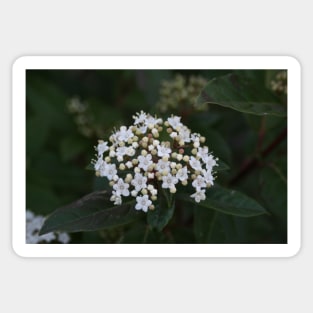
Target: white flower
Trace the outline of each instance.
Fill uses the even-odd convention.
[[[116,137],[118,141],[120,141],[127,142],[128,140],[129,139],[133,137],[134,135],[131,129],[127,129],[127,127],[125,126],[121,126],[119,131],[116,133]]]
[[[175,129],[177,129],[177,128],[182,126],[183,125],[180,121],[181,117],[175,116],[171,116],[173,117],[168,118],[168,120],[167,120],[171,127]]]
[[[207,169],[208,170],[212,170],[213,167],[217,165],[216,161],[213,157],[212,155],[209,155],[207,159],[205,164]]]
[[[70,237],[67,233],[63,232],[61,233],[59,233],[58,236],[58,241],[64,244],[66,244],[70,241]]]
[[[97,171],[99,171],[101,167],[102,167],[104,162],[102,158],[100,157],[94,165],[94,169]]]
[[[108,145],[107,147],[108,142],[99,141],[99,143],[96,149],[98,152],[99,157],[100,155],[102,156],[104,152],[105,152],[110,149],[109,148]]]
[[[145,212],[149,211],[148,210],[148,208],[152,203],[152,202],[148,197],[148,195],[142,195],[144,196],[140,196],[136,197],[136,202],[135,209],[137,210],[141,210]]]
[[[163,144],[164,145],[158,145],[157,148],[157,155],[160,157],[166,156],[169,157],[172,151],[171,149]]]
[[[119,178],[117,182],[113,185],[113,189],[115,189],[116,193],[117,196],[121,196],[121,195],[126,197],[129,196],[130,192],[129,191],[129,184],[124,182],[122,178]]]
[[[145,123],[147,116],[147,114],[142,111],[140,113],[136,113],[137,116],[133,116],[133,118],[135,121],[134,120],[134,125],[141,124]]]
[[[176,178],[180,180],[180,181],[184,181],[188,179],[188,170],[186,166],[178,170],[176,174]]]
[[[110,199],[110,200],[114,202],[115,205],[120,205],[122,203],[122,199],[120,193],[119,195],[116,191],[112,191],[112,195]]]
[[[185,126],[181,128],[179,132],[180,141],[181,139],[183,142],[187,142],[189,143],[191,139],[190,138],[190,130]]]
[[[205,188],[206,186],[206,182],[203,176],[199,175],[194,179],[193,183],[192,181],[192,185],[198,192],[201,188]]]
[[[175,188],[175,184],[179,183],[178,182],[178,179],[170,174],[168,174],[162,177],[163,182],[162,184],[162,188],[168,189]]]
[[[44,217],[40,215],[36,215],[31,211],[27,210],[26,213],[26,243],[29,244],[35,244],[43,242],[50,242],[54,240],[58,241],[62,243],[67,243],[71,240],[70,239],[69,235],[66,233],[59,233],[58,236],[53,232],[48,233],[44,235],[39,236],[39,232],[43,224],[45,219]]]
[[[206,183],[210,183],[208,184],[212,185],[214,184],[213,179],[214,181],[214,177],[212,175],[211,170],[206,170],[208,171],[203,170],[202,173]]]
[[[191,140],[194,142],[199,142],[200,140],[201,135],[197,133],[192,133],[191,136]]]
[[[146,156],[141,155],[138,157],[138,161],[139,161],[138,167],[144,169],[142,170],[147,171],[148,167],[154,162],[152,162],[152,158],[151,154],[147,154]]]
[[[126,154],[129,156],[134,156],[135,154],[135,149],[132,147],[128,147],[126,150]]]
[[[147,131],[147,125],[143,125],[139,127],[138,126],[138,130],[139,130],[141,134],[145,134]]]
[[[116,156],[119,157],[124,157],[122,156],[126,155],[127,151],[127,147],[123,146],[122,147],[118,147],[116,150]]]
[[[153,117],[149,115],[148,115],[145,122],[145,125],[152,129],[153,128],[159,124],[163,123],[162,122],[162,120],[163,119],[159,118],[158,119]]]
[[[157,164],[156,165],[156,170],[160,171],[158,172],[163,172],[164,170],[168,170],[169,172],[170,168],[170,163],[169,161],[165,161],[161,159],[159,159]]]
[[[113,178],[117,173],[116,165],[114,164],[109,164],[105,162],[104,162],[100,170],[100,176],[102,176],[106,177],[110,180],[114,179]],[[102,168],[103,166],[103,170]]]
[[[209,147],[204,146],[206,147],[201,148],[203,147],[199,147],[198,149],[197,156],[201,158],[204,162],[207,162],[209,158],[208,151],[209,153],[208,148]]]
[[[201,169],[201,165],[200,161],[195,158],[196,157],[191,156],[189,162],[190,166],[195,170],[198,171],[196,170],[201,170],[202,168]]]
[[[147,187],[146,182],[147,184],[147,177],[146,177],[139,173],[136,173],[134,178],[131,182],[131,183],[134,187],[136,191],[140,191],[140,190],[145,188]]]
[[[199,203],[201,201],[206,199],[205,190],[199,190],[197,191],[195,192],[197,193],[192,194],[191,197],[194,198],[197,203]]]

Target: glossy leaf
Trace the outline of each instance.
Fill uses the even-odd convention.
[[[167,190],[163,190],[163,195],[162,192],[158,195],[158,199],[159,203],[158,204],[154,210],[149,210],[147,214],[147,221],[149,225],[153,228],[155,228],[159,231],[162,231],[164,227],[168,224],[174,214],[175,206],[174,202],[169,199],[171,198],[165,198],[167,197],[171,197],[172,195]]]
[[[210,80],[202,91],[197,99],[197,103],[200,105],[204,103],[216,104],[235,110],[246,113],[258,115],[273,115],[283,117],[287,116],[287,107],[279,102],[278,98],[267,89],[263,85],[256,81],[254,81],[243,75],[233,73]]]
[[[206,195],[207,195],[205,200],[198,203],[198,206],[204,207],[209,209],[213,209],[220,212],[227,214],[243,217],[250,217],[260,215],[268,212],[257,202],[239,191],[231,190],[217,186],[215,186],[206,191]],[[180,195],[179,198],[188,202],[195,203],[193,198],[190,197],[190,195]]]
[[[107,191],[96,191],[64,207],[58,209],[48,216],[43,225],[40,234],[48,233],[54,231],[76,232],[81,231],[93,231],[117,226],[129,223],[137,219],[142,215],[134,209],[134,201],[129,202],[115,207],[112,202],[109,200],[110,196]]]

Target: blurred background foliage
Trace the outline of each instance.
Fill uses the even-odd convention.
[[[141,110],[163,116],[174,114],[182,116],[182,122],[194,131],[207,137],[206,143],[214,154],[229,166],[229,170],[218,173],[217,183],[243,192],[258,201],[271,214],[248,218],[244,218],[218,213],[213,215],[211,210],[189,206],[176,213],[168,226],[161,232],[149,230],[144,222],[140,221],[121,227],[95,232],[79,232],[71,234],[71,243],[196,243],[200,242],[217,243],[287,243],[287,119],[270,115],[259,116],[240,112],[224,107],[212,104],[196,106],[196,97],[208,81],[232,73],[241,73],[275,95],[283,105],[287,105],[287,76],[283,71],[263,70],[246,71],[222,70],[64,70],[26,70],[26,208],[36,214],[47,215],[59,207],[67,204],[93,191],[107,188],[107,180],[95,177],[94,172],[85,169],[95,154],[94,147],[99,139],[107,139],[114,127],[132,124],[132,115]],[[208,227],[206,232],[201,222],[214,220],[214,227]]]

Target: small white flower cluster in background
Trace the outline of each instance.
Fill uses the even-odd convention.
[[[116,206],[122,203],[122,197],[134,197],[136,201],[135,209],[146,212],[155,208],[153,202],[157,200],[159,189],[168,189],[170,193],[175,194],[177,183],[186,186],[189,182],[194,187],[195,191],[191,196],[197,203],[206,198],[205,192],[214,182],[213,169],[217,164],[217,160],[209,151],[208,146],[201,146],[205,141],[204,137],[196,133],[191,133],[190,129],[181,122],[181,117],[171,115],[166,121],[141,111],[134,116],[134,124],[128,127],[122,126],[111,135],[108,143],[100,140],[96,149],[96,155],[97,159],[92,161],[97,176],[106,177],[113,188],[111,199]],[[165,136],[166,140],[159,141]]]
[[[32,211],[28,210],[26,212],[26,243],[29,244],[35,244],[45,242],[57,241],[64,244],[68,243],[70,241],[70,237],[67,233],[63,232],[59,233],[55,233],[51,232],[44,235],[39,236],[39,232],[44,222],[44,217],[40,215],[35,215]]]

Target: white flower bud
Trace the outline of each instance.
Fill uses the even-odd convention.
[[[119,166],[120,171],[121,170],[125,170],[125,164],[121,163]]]
[[[132,169],[133,165],[131,161],[127,161],[125,165],[126,165],[126,167],[130,169],[131,167]]]
[[[151,200],[154,201],[158,200],[157,199],[157,196],[151,196]]]
[[[200,144],[197,140],[196,142],[194,142],[193,146],[195,147],[193,148],[197,148],[201,145]]]
[[[111,160],[110,157],[106,156],[108,157],[105,157],[105,161],[106,163],[110,163]]]
[[[174,193],[172,194],[176,193],[177,189],[174,187],[172,188],[170,188],[170,193]]]
[[[185,179],[183,182],[182,180],[182,185],[186,186],[188,183],[187,179],[186,181]]]
[[[148,178],[150,179],[154,179],[154,175],[155,176],[153,172],[149,172],[151,173],[148,173]]]
[[[136,190],[132,190],[131,192],[131,196],[134,197],[136,197],[138,193]]]
[[[133,179],[133,178],[132,174],[128,173],[125,178],[125,182],[128,183]]]
[[[140,168],[139,167],[135,167],[134,170],[135,173],[140,173]]]
[[[146,190],[145,188],[141,190],[141,192],[144,196],[145,195],[148,193],[147,188]]]
[[[146,156],[147,155],[147,151],[143,149],[141,152],[141,155]]]
[[[189,160],[189,156],[188,155],[184,155],[183,160],[186,162],[190,161]]]
[[[197,148],[196,150],[195,148],[191,150],[191,153],[194,155],[198,154],[197,153]]]
[[[183,158],[184,157],[180,154],[178,154],[176,158],[177,158],[178,161],[181,161]]]

